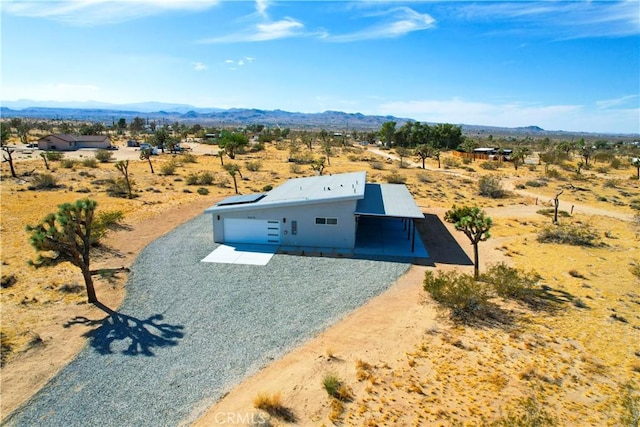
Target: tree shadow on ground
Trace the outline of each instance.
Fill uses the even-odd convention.
[[[429,260],[434,263],[469,266],[474,264],[436,214],[425,214],[425,219],[422,221],[415,221],[416,228],[429,254]]]
[[[104,319],[92,320],[82,316],[76,317],[63,325],[66,328],[79,324],[98,327],[82,334],[89,339],[89,343],[100,355],[115,354],[114,348],[118,342],[128,342],[128,347],[120,352],[122,354],[132,356],[142,355],[147,356],[155,356],[154,349],[178,345],[180,339],[184,337],[183,326],[159,322],[163,320],[163,314],[157,314],[143,320],[117,312],[98,302],[96,306],[109,314]]]

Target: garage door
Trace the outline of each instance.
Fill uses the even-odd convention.
[[[280,244],[280,223],[276,220],[266,220],[244,219],[226,218],[224,221],[224,241],[231,243],[273,244]]]

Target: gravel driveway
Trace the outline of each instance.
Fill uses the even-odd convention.
[[[9,418],[6,424],[25,426],[171,426],[192,421],[242,379],[311,337],[385,289],[409,268],[409,264],[379,261],[275,255],[267,266],[232,265],[199,262],[213,250],[210,216],[203,214],[150,244],[134,263],[128,285],[128,294],[120,310],[96,325],[85,349],[24,407]],[[94,323],[83,319],[75,319],[79,323]]]

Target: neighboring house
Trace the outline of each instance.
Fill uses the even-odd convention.
[[[111,142],[110,137],[98,135],[78,135],[80,136],[65,134],[53,134],[44,137],[38,140],[38,148],[41,150],[66,151],[71,151],[83,148],[91,148],[106,149],[111,146]]]
[[[360,217],[367,217],[403,219],[408,224],[407,239],[414,219],[425,219],[405,185],[397,184],[366,184],[366,171],[333,175],[290,179],[267,193],[232,196],[205,210],[205,213],[212,214],[214,241],[218,243],[242,243],[265,244],[297,248],[326,248],[330,251],[352,251],[356,244],[356,234]],[[412,238],[415,243],[415,225]]]

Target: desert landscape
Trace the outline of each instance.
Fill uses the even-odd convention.
[[[637,425],[640,406],[640,188],[631,154],[620,146],[607,146],[592,153],[589,166],[576,151],[550,158],[560,141],[523,141],[501,141],[501,146],[525,145],[531,149],[518,169],[509,161],[464,158],[450,150],[426,159],[425,169],[417,155],[394,148],[340,140],[332,144],[323,174],[367,170],[368,181],[405,183],[426,217],[418,228],[434,265],[414,265],[388,289],[317,336],[247,378],[213,406],[196,415],[198,425]],[[184,139],[184,153],[151,156],[149,161],[140,159],[140,148],[126,146],[127,136],[111,136],[117,148],[105,162],[95,160],[97,150],[81,149],[45,164],[39,150],[25,147],[15,135],[8,140],[17,177],[12,177],[7,161],[2,164],[1,206],[2,290],[2,419],[24,404],[84,347],[92,324],[64,327],[73,317],[101,318],[105,315],[101,308],[88,304],[80,270],[69,264],[37,269],[26,264],[36,256],[24,226],[36,224],[60,204],[88,197],[98,203],[97,212],[116,213],[119,218],[92,253],[97,295],[102,304],[116,310],[127,294],[127,269],[146,245],[234,192],[244,194],[266,191],[291,178],[318,173],[312,162],[291,162],[292,154],[314,160],[327,156],[318,141],[309,152],[297,132],[287,137],[249,146],[231,158],[218,155],[218,146],[197,142],[193,134]],[[510,298],[490,293],[491,315],[461,317],[442,305],[423,287],[428,274],[471,274],[474,266],[460,261],[443,242],[453,239],[471,261],[474,253],[468,238],[444,218],[453,205],[478,206],[492,218],[491,237],[479,244],[481,273],[501,264],[534,277],[535,298]],[[121,176],[115,161],[127,160],[135,198],[127,198],[108,190]],[[562,243],[543,241],[542,233],[562,229],[581,238]],[[554,198],[558,198],[559,224],[553,225]],[[241,176],[231,175],[228,164],[236,164]],[[44,135],[32,131],[31,141]],[[49,175],[48,186],[38,186]]]

